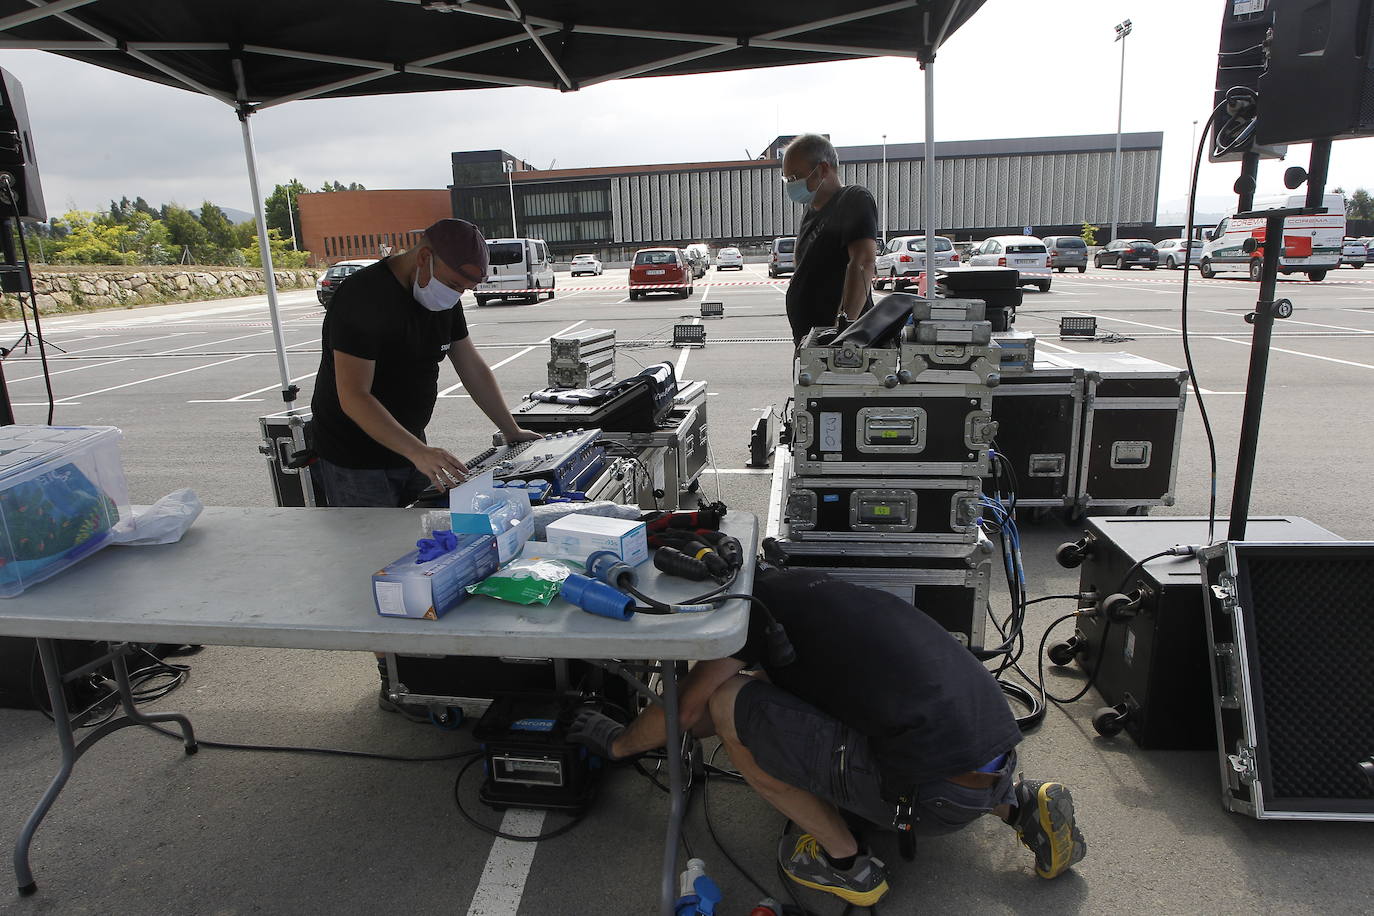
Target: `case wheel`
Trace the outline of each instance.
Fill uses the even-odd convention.
[[[1071,569],[1080,566],[1087,555],[1090,543],[1086,537],[1077,541],[1065,542],[1058,547],[1055,554],[1056,560],[1061,567]]]
[[[1092,722],[1094,728],[1102,737],[1113,737],[1119,734],[1123,730],[1127,720],[1127,714],[1114,707],[1102,707],[1095,712]]]
[[[1051,646],[1047,653],[1050,660],[1054,665],[1061,667],[1069,665],[1083,648],[1083,644],[1079,637],[1075,636],[1065,641],[1057,643]]]
[[[1109,621],[1120,622],[1128,620],[1139,612],[1140,600],[1137,594],[1130,594],[1114,593],[1106,597],[1101,604],[1101,612]]]

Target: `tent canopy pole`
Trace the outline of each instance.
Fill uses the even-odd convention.
[[[257,234],[259,243],[267,299],[280,377],[282,401],[292,406],[300,389],[291,383],[275,282],[275,278],[263,200],[258,175],[257,160],[250,119],[252,111],[247,102],[246,87],[241,59],[234,59],[233,66],[238,88],[239,104],[236,111],[240,122]]]
[[[935,268],[937,264],[935,238],[937,213],[936,202],[936,173],[934,126],[934,58],[932,54],[928,59],[922,60],[920,65],[924,75],[925,109],[924,189],[923,212],[925,236],[926,296],[930,298],[938,297]]]

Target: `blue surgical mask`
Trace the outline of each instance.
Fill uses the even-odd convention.
[[[412,293],[414,299],[425,308],[431,311],[443,311],[455,308],[461,297],[461,291],[454,290],[438,279],[431,260],[430,267],[430,278],[427,285],[421,286],[419,282],[420,270],[418,266],[413,280]]]
[[[813,202],[817,192],[808,188],[806,184],[819,166],[818,163],[807,176],[788,180],[785,183],[785,192],[788,198],[793,202],[800,205],[807,206]]]

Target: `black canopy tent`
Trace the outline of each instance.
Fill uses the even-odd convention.
[[[208,95],[232,107],[240,121],[284,402],[296,398],[286,359],[251,126],[252,113],[301,99],[519,86],[572,91],[616,79],[738,70],[870,57],[909,57],[925,70],[926,130],[924,211],[928,251],[934,251],[935,218],[933,108],[933,64],[938,48],[982,6],[984,0],[797,0],[762,2],[707,0],[674,6],[633,0],[146,0],[0,0],[0,49],[40,49],[134,76]],[[675,796],[666,852],[662,907],[670,914],[681,799]]]
[[[636,0],[297,0],[288,3],[244,0],[0,0],[0,48],[45,50],[130,75],[202,93],[232,106],[240,120],[285,402],[294,400],[282,337],[250,118],[257,111],[301,99],[516,86],[572,91],[616,79],[746,69],[868,57],[909,57],[919,60],[926,74],[925,231],[934,234],[933,62],[939,46],[979,9],[984,0],[907,0],[878,4],[868,0],[791,0],[787,4],[710,0],[669,8]],[[699,23],[729,27],[710,32],[677,27]]]

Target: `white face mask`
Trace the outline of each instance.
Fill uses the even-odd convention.
[[[420,270],[418,264],[412,286],[412,297],[426,309],[437,312],[451,309],[457,305],[461,297],[461,292],[454,290],[439,280],[434,272],[432,259],[430,265],[430,278],[427,285],[421,286],[419,282]]]

